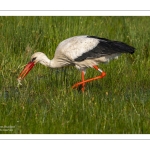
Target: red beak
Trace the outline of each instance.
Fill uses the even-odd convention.
[[[34,62],[29,62],[22,71],[19,76],[18,79],[23,79],[29,72],[34,66],[35,65]]]

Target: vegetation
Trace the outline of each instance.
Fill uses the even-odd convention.
[[[0,100],[0,133],[12,134],[27,133],[32,133],[75,134],[133,134],[150,133],[150,51],[149,52],[150,44],[150,29],[149,27],[150,17],[128,17],[124,16],[118,17],[83,17],[69,16],[59,17],[45,16],[43,17],[0,17]],[[17,78],[26,63],[30,60],[30,56],[35,52],[40,51],[45,53],[52,60],[56,47],[62,40],[77,35],[92,35],[120,41],[124,42],[136,48],[136,52],[132,55],[128,54],[123,54],[118,60],[114,60],[107,64],[101,64],[98,66],[108,74],[105,78],[86,84],[86,91],[83,93],[70,87],[75,83],[81,80],[81,76],[79,71],[73,67],[69,67],[58,69],[50,69],[38,64],[34,68],[23,81],[21,86],[17,87]],[[97,75],[99,73],[93,69],[87,69],[86,79]]]

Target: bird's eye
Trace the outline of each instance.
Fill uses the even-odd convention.
[[[35,56],[32,60],[32,63],[36,58]]]

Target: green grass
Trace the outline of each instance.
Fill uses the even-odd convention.
[[[51,133],[55,134],[60,133],[83,134],[87,133],[92,134],[124,134],[142,134],[150,133],[150,51],[149,52],[150,44],[150,29],[149,27],[150,17],[69,17],[0,17],[0,105],[0,133],[12,134],[27,133]],[[107,73],[106,77],[100,80],[91,82],[86,85],[86,91],[83,93],[70,87],[75,83],[81,80],[79,71],[73,67],[58,69],[50,69],[38,64],[35,67],[22,82],[22,86],[17,87],[17,78],[26,63],[30,60],[30,56],[37,51],[44,52],[52,60],[56,47],[63,40],[74,35],[92,35],[122,41],[137,48],[134,55],[123,54],[118,60],[114,60],[107,64],[100,64],[99,67]],[[87,69],[86,79],[98,75],[94,69]],[[10,132],[10,126],[13,128]]]

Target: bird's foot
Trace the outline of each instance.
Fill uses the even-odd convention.
[[[75,84],[71,87],[74,89],[75,88],[79,90],[80,92],[80,89],[83,93],[85,89],[85,83],[83,82],[79,82]]]
[[[77,88],[82,84],[85,82],[79,82],[75,84],[71,87],[73,88]]]
[[[106,74],[105,72],[102,72],[101,75],[96,77],[85,80],[86,81],[79,82],[73,85],[72,88],[79,88],[80,84],[82,86],[81,90],[84,91],[85,83],[95,80],[103,78],[103,77],[107,75]]]

